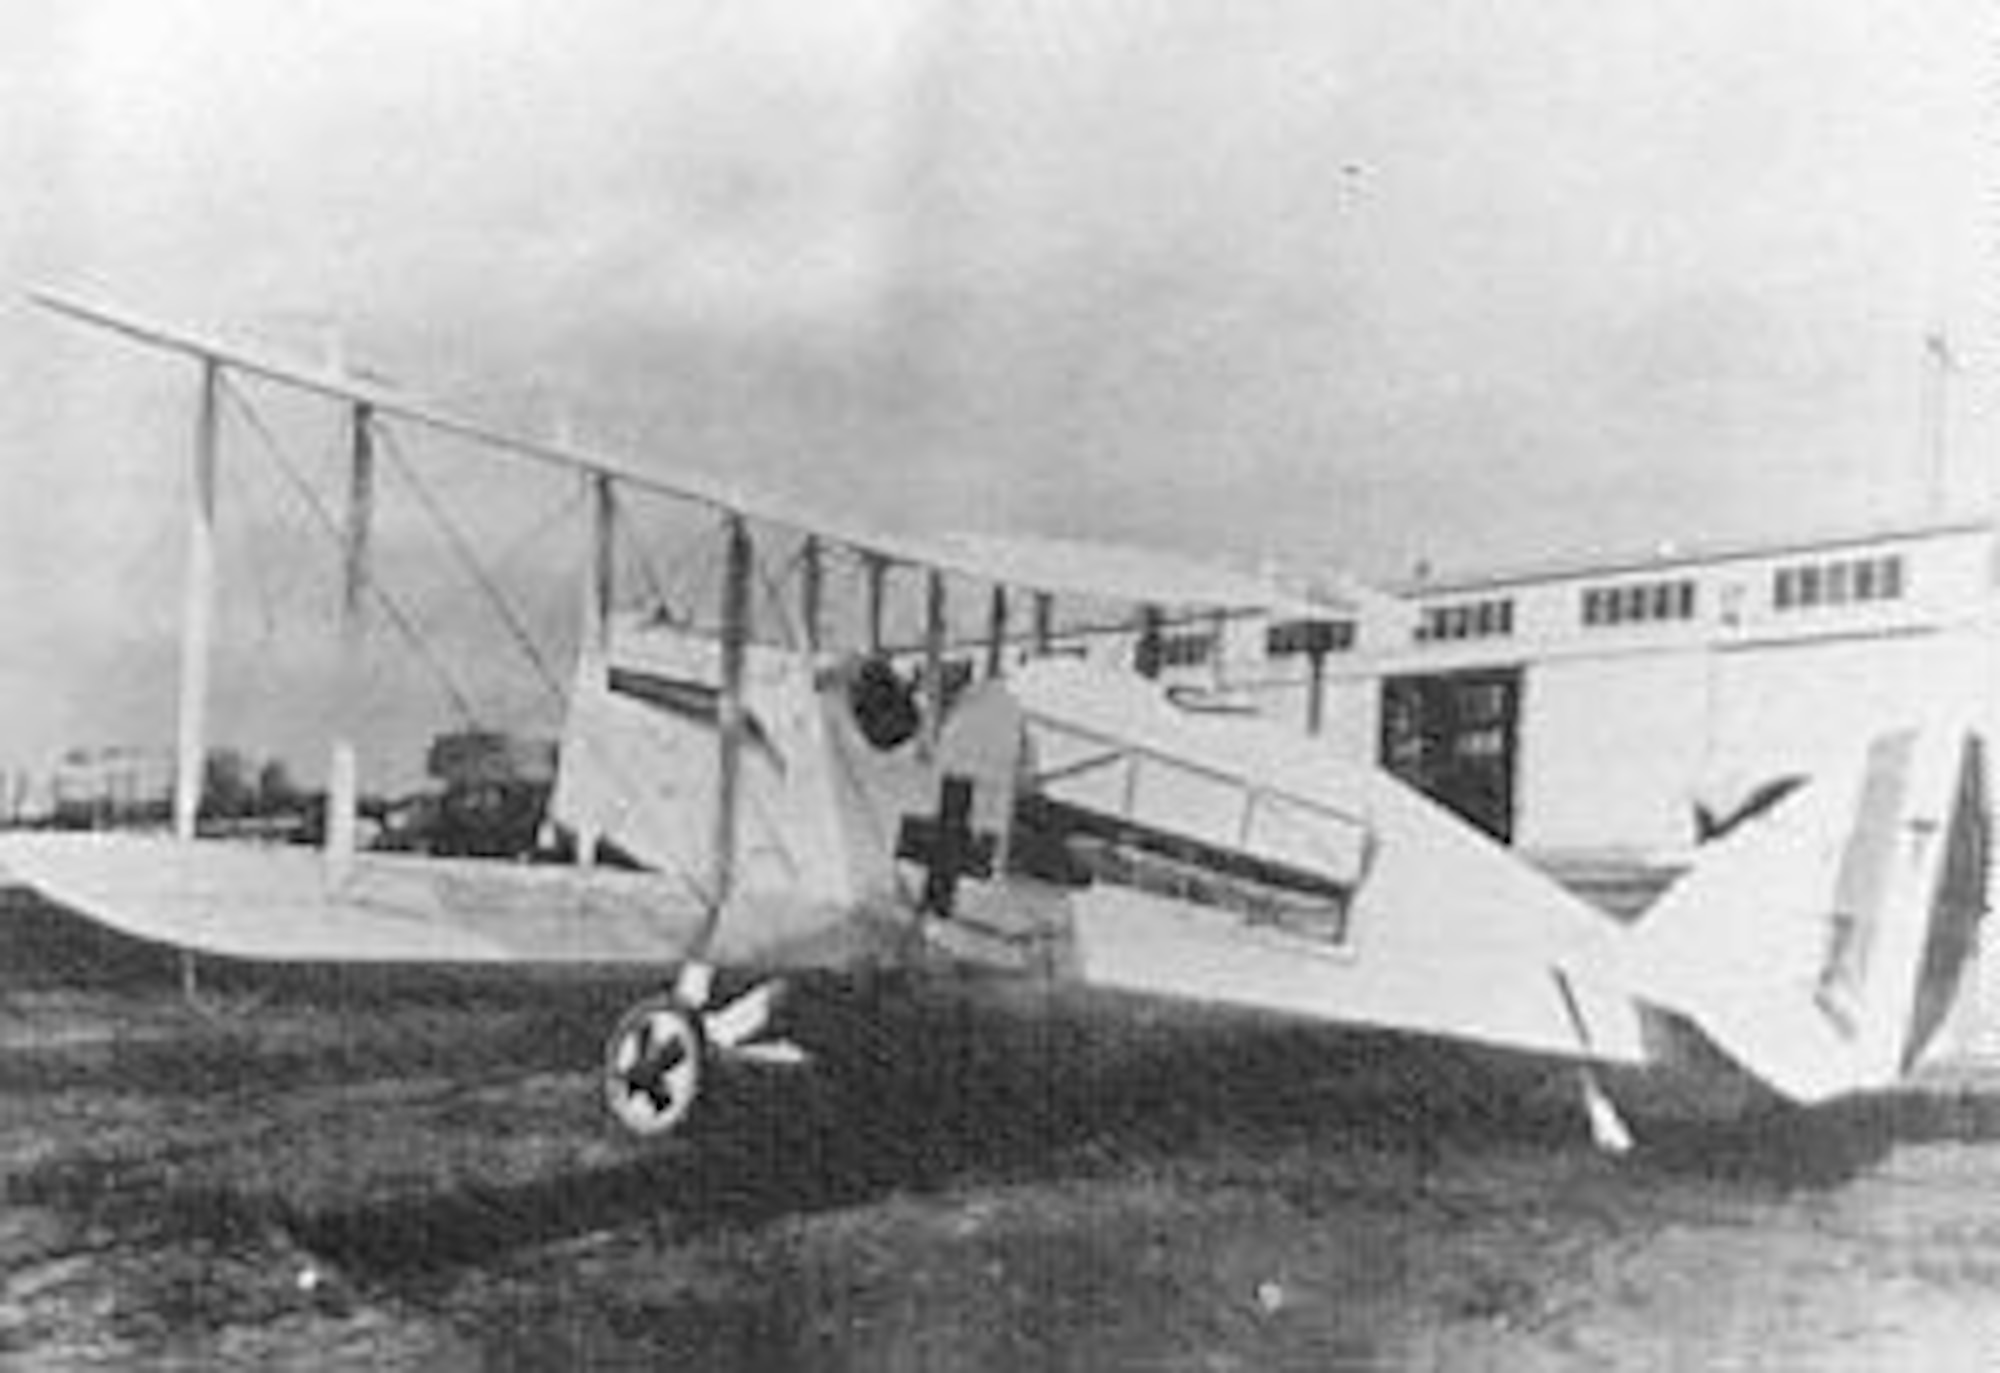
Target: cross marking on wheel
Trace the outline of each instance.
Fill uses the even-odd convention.
[[[662,1086],[667,1073],[678,1067],[687,1058],[688,1046],[679,1037],[656,1038],[649,1026],[643,1035],[636,1060],[625,1076],[625,1085],[633,1092],[646,1097],[655,1110],[665,1110],[674,1104],[674,1099]]]

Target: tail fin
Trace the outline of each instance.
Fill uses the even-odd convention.
[[[1715,843],[1634,929],[1632,985],[1651,1001],[1689,1018],[1741,1066],[1789,1098],[1805,1103],[1894,1084],[1916,1064],[1960,994],[1986,905],[1988,829],[1982,748],[1963,726],[1902,729],[1877,736],[1848,766],[1827,769],[1779,805]]]

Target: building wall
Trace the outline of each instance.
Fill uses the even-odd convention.
[[[51,810],[58,819],[71,824],[132,823],[141,819],[163,817],[171,804],[176,766],[171,752],[127,747],[109,747],[92,750],[72,750],[59,761],[50,779]]]
[[[1809,771],[1826,751],[1934,710],[1957,709],[2000,737],[2000,654],[1996,654],[1993,529],[1985,523],[1963,522],[1734,549],[1468,577],[1402,588],[1416,609],[1416,624],[1362,623],[1352,651],[1330,655],[1323,734],[1350,758],[1379,762],[1381,685],[1387,678],[1512,666],[1522,672],[1521,720],[1516,759],[1515,843],[1534,848],[1672,848],[1692,842],[1696,803],[1722,806],[1775,775]],[[1279,719],[1305,719],[1303,663],[1268,660],[1232,670]]]
[[[1534,847],[1673,846],[1691,838],[1693,780],[1703,767],[1707,742],[1703,706],[1710,678],[1704,654],[1679,652],[1610,658],[1572,658],[1532,666],[1526,674],[1517,778],[1517,842]]]
[[[1697,803],[1724,810],[1763,781],[1813,770],[1824,753],[1936,710],[1954,708],[2000,739],[2000,659],[1992,524],[1969,520],[1734,547],[1438,579],[1403,587],[1404,608],[1360,618],[1326,659],[1320,734],[1346,757],[1380,763],[1384,681],[1499,667],[1519,670],[1522,684],[1514,779],[1513,842],[1529,848],[1679,848],[1694,841]],[[1195,616],[1169,622],[1167,636],[1183,642],[1212,637],[1213,651],[1170,656],[1159,675],[1168,688],[1252,703],[1265,715],[1303,729],[1310,718],[1307,657],[1269,653],[1269,622]],[[1070,642],[1096,662],[1130,668],[1138,636],[1121,627]]]
[[[1361,621],[1347,649],[1327,656],[1321,736],[1351,759],[1380,762],[1383,686],[1389,678],[1501,667],[1521,672],[1513,842],[1530,849],[1676,850],[1693,843],[1698,802],[1724,812],[1764,781],[1815,770],[1827,751],[1856,746],[1875,733],[1939,713],[1954,713],[1985,733],[1989,769],[2000,750],[2000,600],[1995,591],[1996,539],[1988,522],[1962,523],[1473,577],[1403,588],[1417,615]],[[1217,685],[1255,700],[1265,715],[1303,728],[1307,717],[1308,663],[1298,656],[1272,658],[1263,637],[1238,625],[1230,631],[1224,664],[1163,673],[1169,686]],[[1945,1036],[1959,1051],[2000,1056],[2000,930],[1989,923],[1977,990],[1961,1003]],[[1130,641],[1098,644],[1103,661],[1129,664]],[[1429,627],[1463,629],[1460,636],[1425,635],[1429,611],[1457,612],[1456,621],[1430,616]],[[1897,566],[1890,595],[1883,584],[1890,560]],[[1621,612],[1642,601],[1647,613],[1629,617]]]

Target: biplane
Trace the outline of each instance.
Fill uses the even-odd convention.
[[[0,834],[0,870],[85,922],[207,965],[476,968],[504,978],[606,975],[651,988],[608,1031],[601,1072],[610,1115],[639,1136],[673,1133],[696,1111],[721,1060],[802,1061],[811,1050],[774,1030],[773,1008],[787,985],[887,970],[1272,1017],[1487,1049],[1572,1072],[1594,1139],[1610,1150],[1631,1147],[1626,1117],[1658,1100],[1697,1110],[1756,1097],[1808,1106],[1896,1085],[1934,1044],[1972,964],[1986,898],[1987,812],[1981,743],[1965,720],[1927,719],[1852,742],[1851,754],[1699,851],[1687,872],[1637,917],[1610,915],[1396,779],[1285,723],[1171,694],[1157,679],[1160,627],[1174,614],[1334,620],[1353,603],[1300,595],[1272,579],[1153,554],[980,535],[886,535],[714,483],[489,428],[381,385],[64,297],[39,296],[44,307],[196,361],[198,382],[173,834]],[[365,605],[372,450],[378,427],[391,422],[450,434],[505,456],[574,470],[590,495],[592,556],[548,819],[569,861],[523,864],[372,851],[358,838],[353,740],[331,741],[326,839],[319,849],[210,840],[197,834],[213,582],[218,387],[237,372],[341,406],[352,438],[341,638],[351,643]],[[612,555],[616,502],[633,489],[687,504],[710,526],[719,569],[708,615],[621,606]],[[1077,654],[1054,609],[1075,598],[1120,608],[1127,660]],[[854,644],[835,633],[826,567],[839,552],[863,572]],[[892,571],[919,584],[921,633],[905,643],[884,632]],[[787,597],[783,624],[758,622],[758,589]],[[973,630],[949,593],[975,587]],[[759,555],[783,546],[782,578]]]

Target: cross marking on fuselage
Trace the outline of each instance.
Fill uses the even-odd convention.
[[[993,872],[996,838],[993,833],[975,831],[969,824],[974,782],[970,777],[950,773],[941,779],[937,816],[908,815],[903,818],[898,833],[896,857],[924,866],[926,875],[920,907],[926,912],[948,918],[953,914],[957,884],[965,876],[988,878]]]

